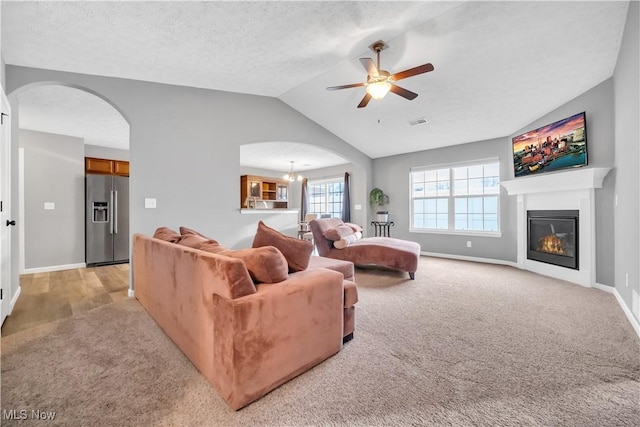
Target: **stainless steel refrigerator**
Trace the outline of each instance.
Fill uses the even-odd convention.
[[[128,262],[129,258],[129,186],[128,177],[104,175],[87,174],[85,183],[86,217],[85,248],[86,265],[112,264]]]

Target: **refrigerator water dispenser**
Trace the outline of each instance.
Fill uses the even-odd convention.
[[[93,211],[92,220],[95,223],[105,223],[109,221],[108,206],[108,202],[93,202],[92,207],[92,213]]]

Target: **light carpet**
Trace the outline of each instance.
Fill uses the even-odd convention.
[[[402,426],[407,425],[483,425],[520,426],[524,425],[637,426],[640,419],[640,341],[612,294],[504,266],[422,257],[415,281],[408,280],[406,273],[359,268],[356,273],[359,290],[355,337],[339,353],[238,412],[233,412],[134,299],[121,301],[69,318],[2,338],[2,425],[11,425],[7,410],[56,411],[55,419],[45,425],[151,426],[346,425]],[[18,425],[44,425],[42,421],[29,418]]]

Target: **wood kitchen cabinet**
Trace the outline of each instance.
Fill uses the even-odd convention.
[[[85,157],[85,174],[100,174],[124,176],[129,176],[129,161],[123,161],[97,158]]]
[[[289,183],[285,180],[275,178],[247,175],[242,175],[240,179],[241,188],[240,201],[241,208],[245,209],[248,208],[247,203],[248,199],[257,203],[266,202],[262,204],[264,209],[265,204],[267,209],[277,209],[288,208],[288,195]]]

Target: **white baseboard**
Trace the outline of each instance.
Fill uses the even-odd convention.
[[[11,300],[10,307],[8,315],[10,315],[11,314],[16,303],[21,293],[21,288],[19,285],[15,294],[12,298]]]
[[[442,258],[447,258],[451,259],[467,261],[494,264],[510,266],[518,268],[517,262],[494,259],[475,257],[448,254],[429,252],[421,252],[421,255]]]
[[[640,324],[634,316],[631,311],[624,302],[618,291],[614,288],[612,292],[616,298],[623,311],[627,317],[639,338],[640,336]]]
[[[596,282],[593,287],[602,291],[613,294],[614,292],[615,288],[611,286],[602,284]]]
[[[49,272],[59,271],[71,269],[86,268],[86,263],[79,263],[77,264],[72,264],[52,266],[45,267],[31,268],[26,268],[22,274],[31,274]]]
[[[135,293],[133,289],[128,289],[128,297],[133,298],[135,297]]]

